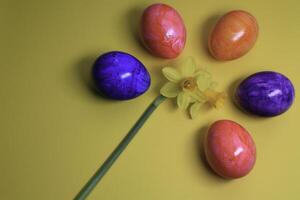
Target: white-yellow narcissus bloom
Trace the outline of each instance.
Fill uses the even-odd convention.
[[[177,97],[177,104],[180,109],[185,110],[192,104],[189,109],[190,114],[192,119],[198,115],[200,107],[203,103],[208,103],[214,107],[219,108],[223,106],[226,96],[225,92],[218,92],[214,90],[217,84],[216,82],[212,81],[212,77],[210,73],[202,69],[197,69],[195,61],[191,58],[188,58],[183,64],[180,68],[180,70],[170,67],[165,67],[162,71],[164,75],[169,81],[162,87],[160,91],[161,95],[169,98],[173,98]]]

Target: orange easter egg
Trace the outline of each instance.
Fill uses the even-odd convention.
[[[219,60],[232,60],[240,57],[246,54],[254,45],[257,39],[259,29],[258,24],[254,16],[247,12],[239,10],[235,10],[228,13],[221,17],[213,29],[210,35],[209,42],[208,46],[212,56]]]

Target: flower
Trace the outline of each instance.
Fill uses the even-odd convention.
[[[226,94],[223,92],[218,92],[214,89],[218,83],[212,81],[212,77],[210,73],[203,69],[197,69],[195,61],[191,58],[188,58],[183,64],[179,70],[171,67],[166,67],[162,69],[163,74],[169,81],[161,88],[160,93],[164,96],[168,98],[173,98],[177,97],[177,104],[180,109],[185,110],[192,104],[189,109],[190,115],[192,119],[198,115],[200,108],[203,103],[208,103],[214,107],[218,108],[222,107],[226,98]]]

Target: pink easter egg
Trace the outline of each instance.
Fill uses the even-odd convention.
[[[251,171],[254,166],[256,159],[256,149],[255,144],[251,136],[247,131],[247,130],[237,123],[229,120],[219,120],[212,124],[209,129],[205,137],[204,144],[205,154],[208,162],[212,169],[219,175],[225,178],[231,179],[232,178],[238,178],[242,177],[246,175]]]
[[[154,4],[145,9],[142,17],[141,24],[141,36],[144,43],[147,48],[153,54],[160,57],[165,58],[175,58],[181,53],[185,46],[186,38],[186,29],[183,21],[181,17],[177,11],[169,5],[163,4],[157,3],[159,4]]]

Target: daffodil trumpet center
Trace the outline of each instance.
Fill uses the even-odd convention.
[[[204,96],[208,99],[207,100],[211,102],[215,100],[219,94],[219,93],[213,90],[209,89],[208,89],[203,92]]]
[[[180,85],[183,90],[186,91],[193,91],[197,86],[197,84],[195,78],[191,77],[187,77],[189,78],[185,78],[182,80]]]
[[[227,96],[223,93],[217,92],[213,90],[209,89],[203,92],[205,97],[206,97],[208,102],[213,106],[217,108],[222,106],[225,98]]]

